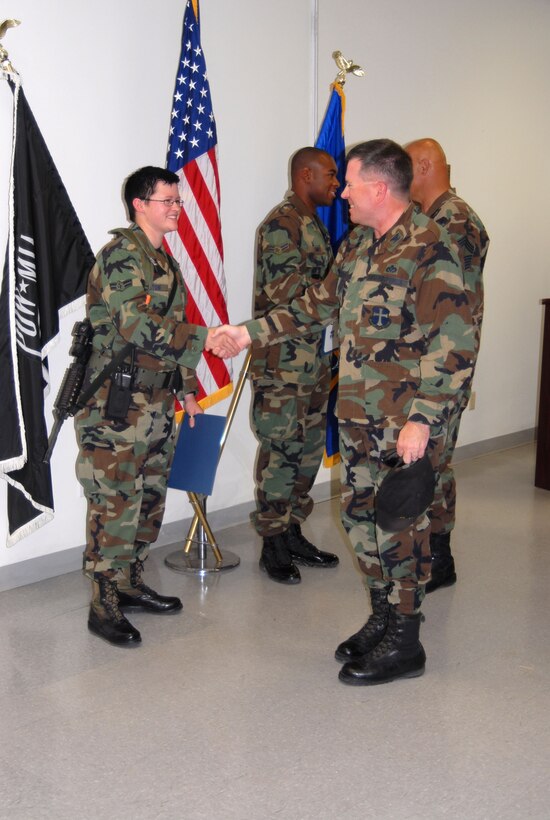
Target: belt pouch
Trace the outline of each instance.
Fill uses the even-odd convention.
[[[126,421],[132,397],[132,372],[122,368],[117,368],[111,379],[111,384],[107,400],[105,411],[106,418],[117,421]]]

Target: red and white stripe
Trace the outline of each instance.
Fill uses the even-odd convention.
[[[166,235],[165,240],[167,247],[177,261],[182,271],[188,294],[186,313],[188,323],[211,327],[228,322],[226,285],[223,264],[223,247],[220,216],[220,192],[217,162],[217,148],[213,147],[208,152],[189,162],[178,173],[180,194],[183,204],[178,223],[178,230]],[[203,406],[210,406],[231,393],[231,372],[229,360],[222,360],[207,352],[202,357],[196,370],[201,389],[198,397]]]

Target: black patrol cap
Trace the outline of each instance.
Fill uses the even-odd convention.
[[[427,453],[420,459],[408,465],[404,464],[401,458],[395,454],[386,459],[386,463],[393,466],[380,485],[376,498],[376,517],[377,525],[382,529],[389,532],[396,532],[406,529],[421,515],[426,511],[433,501],[435,486],[435,475]]]

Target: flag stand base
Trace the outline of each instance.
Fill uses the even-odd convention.
[[[194,511],[194,516],[188,532],[183,551],[177,551],[169,554],[165,559],[165,564],[170,568],[176,571],[204,575],[211,572],[216,572],[237,567],[240,563],[240,557],[228,551],[222,556],[206,517],[206,495],[188,490],[189,501]],[[245,382],[247,373],[251,359],[251,352],[248,350],[234,393],[228,413],[220,445],[218,460],[224,447]],[[196,543],[196,554],[191,554],[191,544]],[[207,544],[211,547],[212,553],[207,552]]]
[[[216,559],[213,553],[209,552],[204,554],[201,549],[201,545],[197,543],[197,551],[193,554],[184,552],[180,550],[169,554],[165,559],[165,563],[169,568],[178,572],[191,573],[201,575],[214,572],[218,572],[237,567],[240,563],[240,558],[234,553],[225,550],[221,560]]]
[[[205,496],[189,492],[189,499],[195,511],[195,516],[190,527],[183,550],[178,550],[166,556],[164,562],[171,569],[180,572],[202,575],[234,568],[240,564],[240,558],[234,553],[227,551],[222,555],[206,518],[206,500]],[[196,550],[192,554],[191,549],[192,544],[196,544]],[[206,550],[209,545],[212,551]],[[196,532],[198,538],[194,537]]]

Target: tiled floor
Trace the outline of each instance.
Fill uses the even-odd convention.
[[[338,683],[334,647],[366,620],[366,597],[339,525],[337,501],[319,503],[303,531],[320,546],[337,552],[342,562],[336,570],[302,570],[303,584],[292,588],[272,583],[258,568],[259,542],[248,524],[216,533],[221,546],[241,555],[240,568],[202,578],[171,571],[162,560],[174,546],[154,551],[146,577],[152,586],[184,598],[184,613],[163,617],[139,614],[130,617],[143,635],[142,647],[118,650],[91,635],[86,629],[88,586],[77,572],[0,594],[0,818],[79,820],[261,820],[473,818],[550,818],[550,493],[533,488],[534,447],[527,446],[459,463],[459,519],[453,542],[459,580],[456,586],[427,596],[422,639],[429,659],[424,677],[360,689]]]

